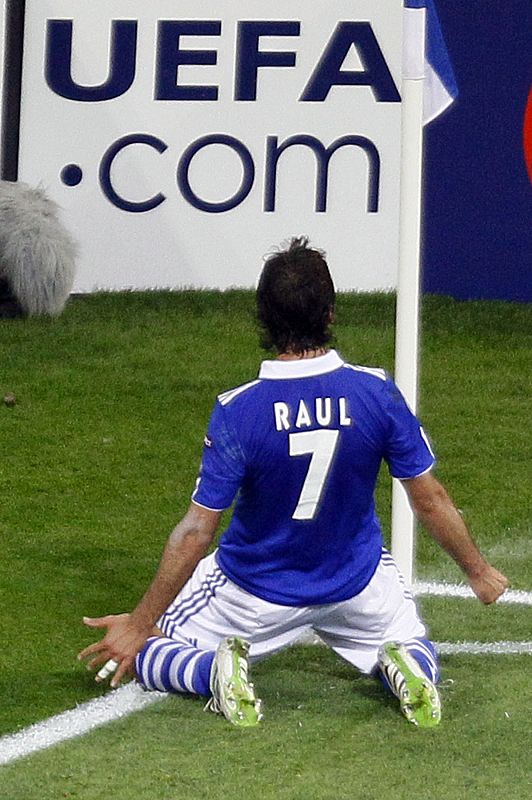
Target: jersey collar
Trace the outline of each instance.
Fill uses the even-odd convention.
[[[270,360],[263,361],[261,365],[258,378],[262,379],[286,379],[311,377],[331,372],[343,366],[344,362],[335,350],[331,350],[324,355],[313,358],[309,358],[290,361]]]

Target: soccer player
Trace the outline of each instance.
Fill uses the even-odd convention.
[[[293,239],[288,248],[271,256],[265,263],[257,291],[258,318],[263,329],[263,347],[276,351],[276,359],[263,361],[257,379],[218,395],[205,439],[201,469],[189,510],[168,538],[155,579],[132,613],[85,620],[87,626],[108,629],[104,638],[81,651],[92,669],[105,663],[96,680],[112,675],[111,685],[115,687],[129,670],[147,690],[193,693],[210,697],[209,706],[240,727],[257,724],[261,717],[260,704],[248,675],[248,663],[262,659],[295,642],[304,632],[315,631],[328,646],[363,673],[377,675],[398,698],[404,717],[418,726],[432,726],[440,722],[437,657],[413,599],[383,541],[374,503],[374,490],[381,462],[385,459],[392,475],[402,481],[417,517],[433,537],[459,564],[481,602],[494,603],[508,585],[507,579],[484,559],[471,537],[462,518],[432,471],[435,459],[426,435],[392,380],[383,370],[348,364],[329,346],[336,294],[324,255],[302,239]],[[236,500],[232,518],[215,551],[207,556],[223,511]]]

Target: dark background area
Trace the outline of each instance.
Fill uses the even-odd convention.
[[[450,109],[426,128],[423,257],[424,271],[423,288],[425,292],[451,295],[459,299],[503,299],[521,301],[532,301],[532,183],[526,168],[523,137],[525,111],[532,81],[532,0],[440,0],[437,4],[441,24],[455,72],[460,95]]]

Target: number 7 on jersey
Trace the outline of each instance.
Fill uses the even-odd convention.
[[[294,457],[311,454],[309,466],[295,510],[292,516],[293,519],[302,520],[310,520],[314,518],[319,503],[333,462],[338,438],[340,432],[337,430],[324,429],[320,430],[293,433],[289,434],[289,455]]]

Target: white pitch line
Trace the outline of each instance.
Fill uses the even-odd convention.
[[[105,695],[79,705],[75,708],[30,726],[18,732],[0,738],[0,766],[69,739],[82,735],[100,726],[129,715],[134,712],[142,709],[168,696],[157,692],[146,692],[137,684],[132,682]]]
[[[465,584],[456,585],[439,582],[418,581],[413,584],[413,591],[415,595],[420,596],[426,595],[433,596],[459,598],[474,598],[476,597],[471,588]],[[532,605],[532,592],[508,589],[497,601],[497,605],[504,604],[513,604]]]
[[[114,691],[17,732],[0,738],[0,765],[4,765],[61,742],[84,734],[100,726],[129,715],[167,697],[164,693],[143,691],[138,684],[133,682]],[[434,643],[440,654],[532,654],[532,642],[516,642],[503,641],[494,643],[462,642],[454,643],[448,642]],[[474,594],[468,586],[443,583],[419,581],[413,585],[414,594],[462,598],[473,598]],[[497,603],[532,605],[532,593],[518,590],[507,590]],[[304,643],[312,643],[320,640],[313,636]]]
[[[532,641],[502,641],[489,643],[473,642],[467,642],[435,642],[435,647],[439,654],[446,655],[452,654],[495,655],[509,655],[532,654]]]

